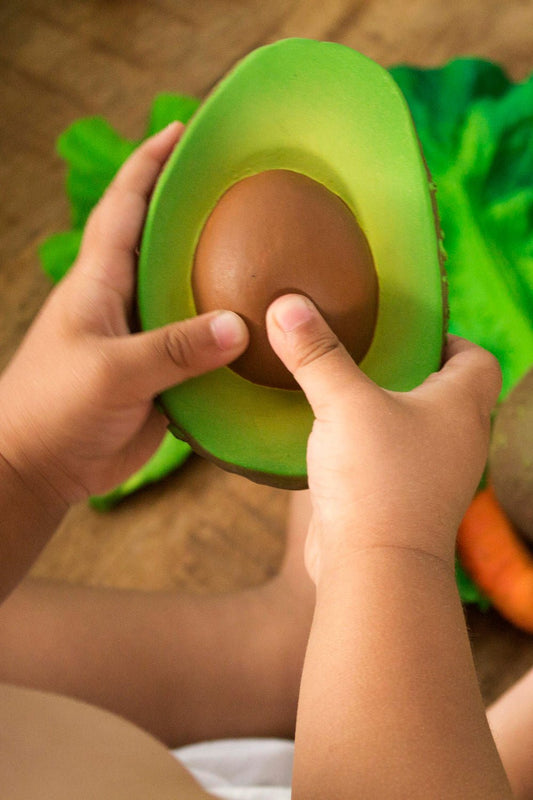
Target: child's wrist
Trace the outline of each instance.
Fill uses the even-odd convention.
[[[359,524],[350,529],[345,526],[340,530],[329,530],[327,537],[318,533],[312,549],[312,577],[317,586],[337,580],[348,580],[362,568],[369,553],[385,559],[389,557],[409,561],[420,559],[427,562],[438,561],[454,574],[455,568],[454,534],[451,530],[448,536],[434,530],[423,536],[413,534],[409,531],[395,528],[393,533],[387,535]]]
[[[2,496],[0,500],[1,535],[0,540],[0,602],[9,594],[28,571],[41,551],[58,527],[67,509],[68,505],[34,464],[30,465],[16,450],[7,446],[6,438],[0,425],[0,484],[2,488]]]
[[[30,443],[22,441],[4,420],[0,418],[0,469],[5,478],[17,490],[27,495],[28,501],[40,507],[42,511],[47,517],[60,520],[70,506],[72,502],[68,495],[59,489],[53,479],[53,470],[34,452]]]
[[[444,558],[438,552],[392,543],[377,543],[369,542],[349,548],[330,550],[327,555],[319,555],[314,576],[317,592],[317,599],[326,595],[335,595],[344,591],[342,587],[349,587],[358,581],[358,576],[366,575],[369,565],[373,569],[380,563],[383,574],[391,574],[391,584],[401,575],[407,576],[412,574],[433,576],[436,570],[441,573],[447,573],[455,587],[455,566],[453,558]],[[387,586],[376,587],[379,592],[387,592]]]

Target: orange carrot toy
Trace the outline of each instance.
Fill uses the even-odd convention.
[[[511,524],[498,502],[492,487],[488,486],[476,495],[465,515],[459,529],[457,541],[457,552],[464,568],[501,614],[516,626],[533,634],[533,556]]]

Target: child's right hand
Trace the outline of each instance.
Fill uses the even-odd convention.
[[[486,460],[490,429],[490,413],[500,391],[501,379],[497,360],[485,350],[457,337],[448,338],[444,367],[412,391],[404,393],[385,391],[370,380],[357,366],[310,302],[298,295],[288,295],[273,302],[267,316],[270,343],[306,393],[316,418],[308,445],[308,469],[313,511],[306,556],[311,577],[317,582],[330,564],[336,569],[363,548],[390,547],[417,549],[443,559],[453,567],[455,532],[479,482]]]

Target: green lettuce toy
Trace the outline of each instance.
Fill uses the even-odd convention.
[[[430,171],[437,188],[437,199],[448,259],[446,265],[449,283],[450,331],[480,344],[495,354],[503,370],[503,398],[533,364],[533,74],[523,83],[513,84],[501,69],[493,63],[477,59],[457,59],[438,69],[423,70],[397,66],[390,71],[407,99]]]
[[[399,66],[391,70],[409,105],[433,180],[437,187],[437,200],[444,234],[449,285],[450,330],[491,350],[500,361],[504,379],[502,397],[506,395],[533,363],[533,76],[521,83],[512,83],[499,66],[483,60],[463,57],[434,70]],[[123,162],[140,142],[124,139],[101,117],[77,120],[58,138],[57,149],[67,163],[67,192],[71,208],[71,230],[48,237],[39,250],[43,268],[53,281],[59,281],[76,258],[86,218]],[[189,447],[168,434],[159,450],[138,473],[106,496],[91,499],[94,506],[103,510],[147,483],[156,481],[183,464],[190,453]],[[183,95],[161,94],[154,99],[143,140],[175,119],[187,123],[201,102]],[[480,602],[480,597],[460,574],[463,597]]]

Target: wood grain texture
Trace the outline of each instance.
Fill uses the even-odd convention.
[[[0,6],[0,187],[0,368],[7,362],[50,288],[38,265],[37,246],[47,234],[68,227],[68,213],[63,189],[64,169],[53,148],[57,135],[78,116],[102,114],[126,136],[141,136],[150,102],[157,92],[169,89],[202,97],[234,62],[256,46],[292,35],[337,41],[356,48],[385,65],[406,62],[419,65],[438,65],[457,55],[479,55],[501,62],[517,80],[533,69],[533,3],[526,0],[334,0],[291,1],[269,0],[116,0],[4,0]],[[76,582],[153,589],[174,587],[197,592],[219,591],[260,582],[275,571],[282,555],[287,493],[254,485],[194,457],[179,473],[135,496],[107,515],[81,505],[73,508],[34,569],[35,574]],[[485,699],[490,700],[533,663],[532,639],[512,629],[494,613],[468,612],[475,658]]]

